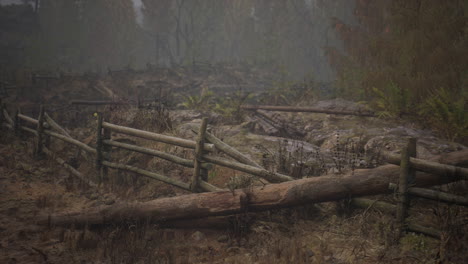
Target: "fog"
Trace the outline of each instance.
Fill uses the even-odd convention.
[[[29,12],[23,11],[19,15],[24,23],[29,23],[30,30],[14,44],[23,50],[19,64],[35,70],[55,70],[80,72],[127,68],[140,69],[149,64],[164,67],[190,65],[198,63],[229,63],[280,69],[295,79],[308,78],[323,82],[331,82],[335,76],[326,54],[327,49],[343,50],[341,42],[334,27],[337,21],[350,25],[355,24],[353,1],[294,0],[290,1],[241,0],[231,1],[207,0],[120,0],[116,1],[102,0],[95,1],[77,0],[71,1],[45,0],[37,1],[37,10],[34,10],[36,1],[11,1],[2,0],[1,5],[30,3]],[[15,27],[19,27],[18,23],[13,23],[7,30],[15,32]]]

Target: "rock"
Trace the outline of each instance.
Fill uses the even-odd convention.
[[[107,198],[104,202],[105,205],[111,205],[115,203],[115,200],[111,198]]]
[[[192,239],[196,241],[200,241],[206,238],[206,237],[202,232],[198,231],[194,232],[191,236]]]
[[[98,193],[94,192],[90,193],[88,196],[87,194],[88,199],[93,200],[94,200],[98,199],[99,195]]]
[[[222,235],[218,237],[217,241],[223,243],[227,242],[229,239],[230,238],[226,235]]]
[[[238,247],[231,247],[227,249],[227,253],[234,254],[238,254],[240,252],[240,248]]]

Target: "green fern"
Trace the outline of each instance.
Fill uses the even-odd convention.
[[[408,90],[400,88],[395,82],[391,82],[381,90],[375,87],[371,88],[376,97],[373,103],[374,106],[377,110],[377,114],[381,117],[398,117],[409,112],[409,105],[411,101],[411,96]]]
[[[451,94],[448,89],[440,88],[431,94],[425,101],[425,102],[419,110],[419,114],[425,117],[432,126],[444,136],[448,139],[453,141],[460,138],[468,137],[468,111],[467,98],[466,94],[456,95]]]
[[[200,96],[194,95],[184,96],[185,100],[182,104],[185,108],[190,109],[201,111],[205,111],[210,110],[213,106],[213,101],[214,93],[211,91],[207,90],[203,90]]]

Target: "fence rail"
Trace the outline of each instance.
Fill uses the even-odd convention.
[[[223,190],[207,182],[207,173],[215,165],[226,167],[265,179],[271,182],[282,182],[295,180],[290,176],[266,170],[251,159],[206,131],[208,121],[204,118],[198,131],[194,131],[198,138],[194,141],[127,127],[105,122],[102,113],[98,116],[96,140],[95,148],[71,137],[69,133],[52,119],[42,106],[39,112],[38,120],[23,114],[18,110],[13,117],[8,112],[4,104],[0,103],[0,126],[12,130],[17,134],[21,131],[25,131],[34,135],[36,140],[35,155],[45,154],[67,169],[75,176],[92,187],[99,187],[107,178],[108,168],[129,171],[188,191],[195,192],[203,191],[210,192]],[[398,184],[391,183],[389,188],[398,192],[398,205],[364,199],[353,199],[353,204],[360,207],[367,207],[371,206],[396,214],[400,232],[409,231],[419,232],[434,237],[440,236],[441,232],[431,228],[423,227],[407,221],[407,217],[411,207],[410,201],[413,196],[444,202],[468,206],[468,198],[447,193],[426,189],[412,187],[415,177],[415,172],[420,171],[448,178],[445,182],[450,182],[468,179],[468,169],[416,158],[416,139],[409,139],[407,146],[403,149],[401,157],[385,153],[385,158],[390,164],[400,165],[400,176]],[[122,164],[111,161],[112,148],[118,148],[163,159],[178,165],[194,169],[190,182],[185,182],[154,172],[127,164]],[[95,156],[95,164],[100,176],[100,183],[98,184],[86,178],[75,168],[66,162],[49,149],[48,142],[50,138],[61,140]],[[117,141],[112,139],[110,132],[114,132],[185,148],[193,150],[193,159],[187,159],[168,153],[149,148]],[[235,160],[215,156],[218,151],[223,153]],[[35,126],[35,129],[27,126]]]
[[[128,171],[169,184],[176,187],[192,192],[203,191],[217,191],[222,189],[207,183],[208,171],[213,169],[215,165],[232,169],[265,179],[271,182],[281,182],[294,180],[290,176],[268,171],[246,156],[206,131],[208,121],[204,118],[200,129],[194,133],[198,134],[196,141],[146,131],[114,124],[104,121],[102,114],[98,115],[96,142],[96,147],[92,147],[71,137],[69,133],[49,116],[42,106],[38,119],[23,114],[18,110],[12,119],[3,105],[0,112],[4,121],[2,125],[11,130],[20,131],[25,131],[34,135],[36,140],[36,146],[37,156],[42,151],[67,169],[74,175],[80,179],[85,180],[81,173],[56,155],[45,145],[43,138],[54,138],[72,145],[87,153],[95,155],[95,163],[101,183],[107,179],[108,168]],[[176,180],[166,176],[127,164],[121,164],[111,161],[112,148],[118,148],[163,159],[178,165],[193,169],[193,173],[189,183]],[[111,139],[111,132],[127,135],[163,143],[173,146],[187,148],[194,151],[193,159],[182,158],[173,154],[149,148],[117,141]],[[213,156],[217,151],[223,152],[235,160]],[[90,186],[100,186],[87,180]],[[28,126],[36,126],[34,129]]]

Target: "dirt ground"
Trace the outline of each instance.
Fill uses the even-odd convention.
[[[49,159],[34,160],[31,154],[32,142],[18,139],[3,130],[0,142],[0,263],[220,263],[467,263],[466,240],[459,236],[449,236],[442,241],[410,233],[403,237],[398,245],[394,239],[394,217],[371,209],[352,209],[345,202],[311,205],[256,214],[245,214],[227,218],[225,225],[209,227],[197,226],[181,228],[167,228],[157,223],[125,223],[97,228],[51,227],[36,225],[35,217],[40,213],[48,213],[114,203],[116,199],[137,200],[153,199],[149,190],[158,190],[159,195],[168,196],[180,194],[168,187],[157,184],[145,189],[135,187],[91,189],[71,176]],[[416,202],[420,213],[414,215],[426,220],[428,212],[446,212],[434,204]],[[457,209],[456,219],[468,219],[467,214]],[[377,197],[391,201],[394,197]],[[437,224],[435,220],[427,220],[428,223]],[[466,227],[457,229],[466,233]]]

